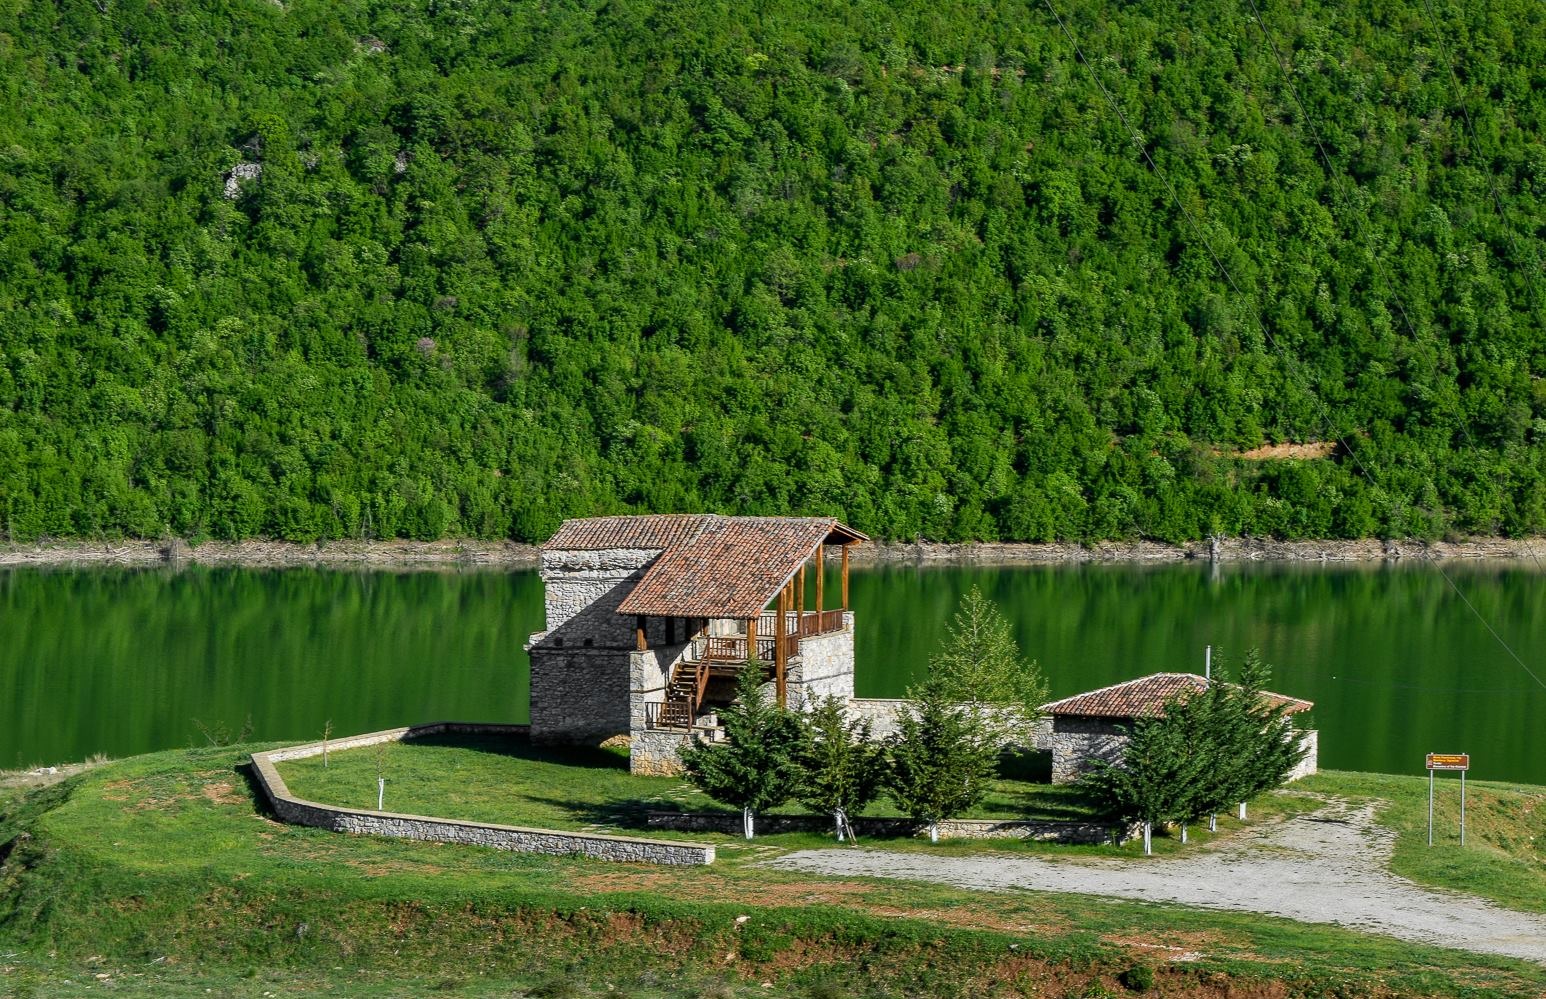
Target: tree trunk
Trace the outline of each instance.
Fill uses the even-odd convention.
[[[841,843],[845,841],[845,830],[846,822],[843,810],[840,808],[833,811],[833,815],[835,823],[837,841]]]
[[[749,806],[743,809],[743,831],[745,839],[750,840],[754,839],[754,815],[753,811]]]
[[[1181,837],[1180,842],[1184,845],[1188,843],[1188,829],[1187,825],[1184,821],[1180,826]]]
[[[1217,829],[1217,814],[1210,814],[1209,821],[1209,831],[1212,833],[1216,833]]]
[[[1148,822],[1143,823],[1143,833],[1144,855],[1147,856],[1152,855],[1152,846],[1151,841],[1152,825]]]
[[[929,824],[929,833],[931,843],[937,844],[939,841],[939,829],[938,822],[931,821]]]

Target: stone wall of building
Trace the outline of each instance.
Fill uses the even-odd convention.
[[[530,649],[530,722],[533,742],[545,744],[594,744],[631,732],[630,699],[632,650],[612,648],[552,648],[537,646]]]
[[[561,648],[602,647],[633,649],[635,645],[634,619],[617,613],[617,607],[639,581],[660,552],[652,550],[612,549],[596,551],[544,551],[540,569],[545,591],[545,631],[533,637],[533,645]],[[652,621],[651,643],[665,640],[664,621]]]
[[[545,590],[546,630],[533,635],[527,646],[531,661],[530,714],[534,742],[587,744],[630,733],[633,728],[632,691],[635,685],[635,619],[617,613],[617,608],[659,553],[653,550],[613,549],[598,551],[565,550],[542,552],[541,572]],[[652,619],[647,625],[650,644],[665,643],[666,621]],[[664,688],[664,679],[654,686]]]
[[[853,698],[855,665],[854,658],[854,624],[852,612],[845,612],[843,631],[801,639],[798,657],[790,665],[787,677],[789,708],[808,711],[818,701],[834,696],[846,703]]]
[[[1056,716],[1051,725],[1052,779],[1053,783],[1064,783],[1073,781],[1090,768],[1091,763],[1096,759],[1114,763],[1120,759],[1128,741],[1126,730],[1110,719],[1070,716]]]
[[[1318,730],[1304,730],[1298,732],[1301,746],[1305,749],[1306,753],[1304,758],[1296,768],[1290,772],[1287,780],[1294,781],[1318,773]]]
[[[678,750],[688,744],[693,735],[680,730],[640,729],[633,733],[630,745],[630,771],[635,774],[655,776],[674,776],[684,772]],[[711,733],[704,732],[703,736],[708,737]]]
[[[425,816],[354,809],[311,802],[293,796],[275,766],[278,762],[322,754],[323,742],[251,755],[254,775],[277,817],[286,822],[342,832],[431,841],[468,844],[518,852],[568,856],[578,855],[605,860],[672,865],[699,865],[715,861],[715,847],[681,842],[518,827]],[[327,744],[333,752],[449,731],[519,731],[525,727],[437,723],[332,740]]]

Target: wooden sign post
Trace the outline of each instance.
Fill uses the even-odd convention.
[[[1459,771],[1461,783],[1460,828],[1460,843],[1463,847],[1465,840],[1465,820],[1466,776],[1469,766],[1469,754],[1439,754],[1431,753],[1426,755],[1426,766],[1430,780],[1428,810],[1428,846],[1433,846],[1434,784],[1435,771]]]

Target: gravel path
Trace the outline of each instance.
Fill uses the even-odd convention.
[[[1510,911],[1472,896],[1426,888],[1387,872],[1395,834],[1374,822],[1374,804],[1356,806],[1330,798],[1326,806],[1311,814],[1269,825],[1180,857],[1137,860],[1016,858],[1003,856],[949,857],[865,849],[800,850],[770,862],[770,866],[822,874],[910,879],[984,890],[1023,889],[1091,894],[1269,914],[1306,922],[1331,923],[1411,941],[1546,963],[1546,916]]]

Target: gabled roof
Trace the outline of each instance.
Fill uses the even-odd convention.
[[[1204,677],[1187,673],[1157,673],[1070,697],[1043,705],[1041,709],[1047,715],[1119,718],[1157,717],[1163,714],[1164,706],[1174,699],[1189,697],[1206,689],[1209,683]],[[1313,703],[1264,690],[1264,695],[1273,707],[1283,707],[1288,715],[1312,709]]]
[[[644,515],[596,518],[566,521],[542,549],[547,550],[590,550],[610,548],[659,549],[662,553],[619,606],[618,613],[639,615],[749,619],[758,615],[822,543],[843,544],[869,539],[832,518],[766,517],[731,517],[716,515]]]
[[[614,549],[663,550],[696,537],[714,516],[704,514],[658,514],[615,516],[565,520],[555,534],[542,545],[543,550],[591,550]]]

